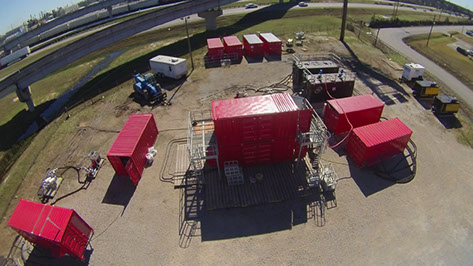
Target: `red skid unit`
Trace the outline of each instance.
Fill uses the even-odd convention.
[[[371,166],[389,158],[404,151],[409,141],[412,134],[411,130],[397,118],[392,119],[360,127],[354,129],[352,134],[350,135],[347,147],[347,153],[359,167],[367,166]]]
[[[296,146],[296,141],[298,125],[301,132],[307,132],[310,128],[312,109],[300,110],[289,94],[274,94],[272,95],[258,96],[234,99],[222,100],[212,102],[212,115],[214,123],[219,152],[219,161],[222,165],[224,161],[237,160],[243,166],[258,164],[273,163],[295,159],[297,157]]]
[[[224,46],[221,41],[220,38],[209,38],[211,39],[207,39],[207,43],[208,51],[207,55],[210,60],[219,60],[223,59],[224,55]]]
[[[241,59],[243,55],[243,51],[242,44],[239,39],[235,36],[225,36],[227,37],[223,37],[223,41],[225,53],[231,58],[237,59]]]
[[[327,128],[336,135],[346,132],[350,130],[350,126],[346,118],[347,116],[354,128],[374,123],[379,122],[384,106],[384,104],[371,95],[361,95],[345,98],[328,100],[325,106],[324,117],[324,122]]]
[[[243,38],[244,47],[246,54],[250,57],[263,57],[264,55],[264,47],[263,43],[259,37],[255,34],[247,34],[249,35],[244,35]]]
[[[84,252],[87,246],[93,230],[74,210],[50,205],[43,204],[21,199],[8,222],[9,225],[22,236],[30,242],[49,250],[54,257],[61,257],[66,253],[84,260]]]
[[[281,55],[282,47],[282,41],[278,38],[272,33],[260,33],[260,38],[263,42],[263,46],[266,54],[269,55]]]
[[[117,175],[129,177],[135,186],[137,185],[142,175],[146,161],[146,156],[149,147],[153,146],[159,132],[152,114],[148,113],[149,114],[132,114],[123,127],[109,151],[107,157],[115,170]]]

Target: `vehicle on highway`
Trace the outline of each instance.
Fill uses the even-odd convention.
[[[31,52],[30,47],[28,46],[25,47],[20,49],[8,55],[7,55],[0,59],[0,69],[9,65],[15,62],[28,56]]]
[[[258,6],[258,5],[253,3],[249,3],[245,5],[245,8],[257,8]]]
[[[299,6],[302,7],[306,7],[309,5],[306,3],[301,1],[300,3],[299,1]]]

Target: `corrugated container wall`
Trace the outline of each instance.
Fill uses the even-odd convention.
[[[149,114],[132,114],[123,127],[109,151],[107,156],[117,175],[130,177],[131,180],[136,187],[142,175],[146,161],[146,157],[145,157],[149,147],[153,146],[159,132],[153,116],[150,112]]]
[[[347,153],[356,164],[360,167],[367,166],[371,166],[389,158],[404,151],[412,135],[412,131],[397,118],[392,119],[368,125],[354,129],[353,134],[350,135],[347,147]]]
[[[243,38],[244,48],[247,55],[251,57],[263,57],[264,55],[264,47],[263,43],[259,37],[257,35],[253,34],[247,34],[249,35],[244,35]]]
[[[294,151],[296,144],[296,140],[298,125],[298,120],[300,120],[300,128],[303,133],[308,131],[312,116],[307,114],[312,112],[311,109],[300,111],[293,99],[289,94],[275,94],[268,95],[216,101],[212,102],[212,113],[218,145],[220,163],[231,160],[238,160],[241,166],[283,161],[294,159]]]
[[[74,210],[50,205],[43,204],[21,199],[8,222],[9,225],[22,236],[30,242],[47,249],[50,250],[52,255],[56,257],[62,257],[65,253],[84,259],[84,252],[87,246],[93,230]]]
[[[210,60],[219,60],[223,59],[224,55],[224,46],[221,41],[220,38],[209,38],[211,39],[207,39],[207,43],[208,51],[207,55]]]
[[[361,95],[347,98],[337,99],[327,101],[324,113],[324,122],[328,129],[336,135],[349,131],[351,127],[347,120],[347,116],[354,128],[374,123],[379,122],[384,106],[384,104],[371,95]]]
[[[263,46],[266,54],[271,55],[281,55],[282,47],[282,41],[278,38],[272,33],[260,33],[260,38],[263,42]]]
[[[242,44],[239,39],[235,36],[227,36],[223,38],[224,47],[226,55],[232,59],[241,59],[243,55],[243,51]]]

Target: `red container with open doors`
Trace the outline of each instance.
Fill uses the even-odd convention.
[[[146,114],[132,114],[126,122],[109,151],[107,157],[115,170],[117,175],[129,177],[135,186],[137,185],[143,173],[146,162],[146,155],[148,152],[148,148],[154,145],[159,132],[152,114],[148,113]]]

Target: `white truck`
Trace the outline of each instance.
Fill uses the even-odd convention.
[[[0,59],[0,68],[6,67],[7,66],[11,63],[26,56],[31,53],[29,46],[24,47]]]
[[[179,79],[187,76],[187,64],[186,59],[167,56],[162,55],[158,55],[158,56],[151,58],[149,62],[151,70],[155,75],[160,76],[167,77],[175,79]]]

